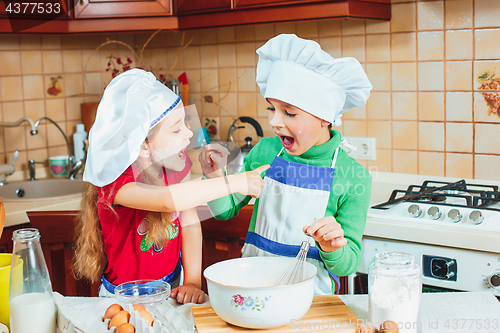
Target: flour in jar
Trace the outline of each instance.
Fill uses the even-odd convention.
[[[387,276],[374,276],[370,282],[369,291],[369,321],[377,327],[386,320],[391,320],[397,323],[400,333],[414,333],[418,332],[418,320],[417,320],[420,301],[421,289],[421,280],[419,276],[391,277]]]

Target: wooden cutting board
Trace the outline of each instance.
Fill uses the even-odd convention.
[[[227,323],[218,317],[212,307],[208,305],[192,306],[192,312],[198,333],[213,333],[236,332],[302,332],[345,332],[355,332],[358,318],[354,314],[343,302],[337,295],[326,295],[324,296],[315,296],[311,306],[307,313],[300,319],[294,322],[278,328],[262,330],[248,329],[232,325]]]
[[[82,121],[83,121],[85,129],[85,130],[88,134],[95,120],[97,109],[99,102],[91,102],[89,103],[82,103],[81,106]]]

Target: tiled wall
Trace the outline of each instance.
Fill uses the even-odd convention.
[[[427,1],[393,0],[391,22],[347,20],[335,20],[197,30],[183,33],[162,32],[155,36],[144,50],[142,66],[151,65],[156,74],[169,72],[175,77],[186,71],[190,85],[190,104],[194,103],[202,117],[213,117],[218,120],[221,139],[225,139],[231,121],[241,115],[256,118],[264,129],[265,135],[274,135],[267,121],[266,104],[255,83],[256,49],[272,37],[281,33],[295,33],[301,37],[318,41],[324,49],[335,57],[348,56],[357,58],[363,65],[374,87],[366,107],[351,110],[344,115],[340,132],[350,136],[369,136],[377,138],[377,161],[363,162],[367,167],[382,171],[428,175],[500,180],[500,119],[486,103],[477,78],[487,71],[500,77],[500,0],[465,0]],[[132,51],[121,45],[113,44],[102,47],[91,57],[84,72],[85,64],[94,50],[108,39],[121,41],[135,48],[143,46],[151,34],[83,36],[60,37],[56,36],[0,36],[0,111],[3,121],[15,121],[24,114],[36,120],[44,115],[56,120],[70,136],[80,121],[80,106],[82,102],[97,101],[112,76],[106,69],[109,55],[125,58],[132,56]],[[27,128],[0,128],[0,161],[11,161],[13,150],[21,149],[19,165],[26,169],[27,159],[44,160],[53,155],[67,153],[62,138],[52,125],[44,123],[38,136],[30,136]],[[50,78],[58,75],[62,76],[62,93],[56,96],[47,95]],[[245,136],[256,137],[253,127],[236,131],[240,144]],[[184,50],[180,47],[192,38],[192,42]]]

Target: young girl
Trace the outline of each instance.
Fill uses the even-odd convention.
[[[301,39],[294,35],[279,35],[269,41],[258,50],[257,80],[261,93],[269,104],[269,122],[277,136],[263,139],[248,153],[244,161],[244,171],[263,165],[272,164],[265,176],[265,185],[261,195],[254,203],[254,211],[242,252],[244,256],[297,256],[302,241],[306,240],[305,232],[313,235],[316,247],[311,246],[307,260],[318,267],[315,286],[315,294],[330,294],[339,288],[338,278],[334,275],[344,276],[355,272],[360,264],[361,240],[365,225],[371,190],[371,175],[339,146],[341,139],[340,133],[331,129],[331,125],[340,125],[340,115],[354,106],[364,106],[372,87],[359,62],[352,58],[335,59],[321,49],[317,42]],[[250,197],[237,194],[209,202],[209,207],[216,218],[227,219],[238,214],[239,210],[250,201]],[[208,153],[204,152],[199,156],[203,170],[208,170]],[[336,280],[336,284],[331,280],[330,275]]]
[[[75,268],[78,276],[97,281],[102,278],[99,294],[103,296],[113,295],[116,285],[132,280],[145,279],[162,279],[172,285],[171,295],[180,303],[199,303],[204,301],[204,294],[201,288],[201,258],[202,236],[196,206],[231,193],[239,192],[245,195],[259,196],[263,184],[260,175],[267,167],[263,167],[241,175],[219,179],[187,182],[190,178],[189,170],[191,165],[185,150],[193,134],[184,124],[185,111],[180,98],[157,80],[153,74],[139,69],[132,69],[118,76],[107,86],[98,108],[95,122],[90,132],[88,153],[84,175],[86,185],[77,229],[76,256]],[[183,268],[183,284],[178,287],[181,268]],[[213,160],[217,162],[220,157],[212,155]]]

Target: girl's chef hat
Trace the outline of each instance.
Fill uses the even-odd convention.
[[[274,98],[293,105],[319,118],[330,122],[336,126],[341,124],[340,115],[353,107],[364,106],[369,96],[372,87],[360,63],[355,58],[334,58],[321,49],[320,45],[314,41],[302,39],[292,34],[283,34],[271,39],[256,51],[259,56],[256,81],[264,98]]]
[[[163,84],[156,80],[154,74],[138,69],[131,69],[115,77],[107,86],[98,107],[95,121],[89,133],[89,146],[83,179],[99,187],[107,185],[113,182],[138,158],[141,146],[147,137],[149,130],[159,123],[172,110],[180,104],[181,99]]]

